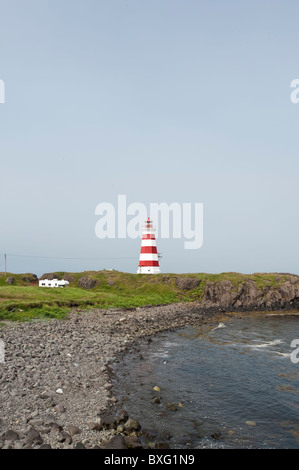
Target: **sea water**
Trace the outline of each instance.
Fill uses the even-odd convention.
[[[167,438],[171,448],[299,448],[299,364],[294,361],[296,351],[290,346],[293,340],[299,338],[299,313],[278,314],[226,315],[219,323],[200,326],[189,326],[180,330],[159,334],[148,344],[143,346],[141,352],[126,355],[116,371],[115,392],[129,414],[140,422],[143,428],[163,439]],[[152,403],[153,397],[158,397],[161,403]]]

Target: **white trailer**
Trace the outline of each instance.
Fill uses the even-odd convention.
[[[39,287],[58,288],[64,288],[67,284],[68,286],[69,282],[65,280],[61,280],[55,279],[51,280],[46,279],[42,280],[39,280]]]

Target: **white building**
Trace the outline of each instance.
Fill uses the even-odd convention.
[[[55,288],[59,288],[57,287],[63,288],[67,285],[69,285],[69,282],[65,280],[61,280],[55,279],[51,280],[45,279],[39,281],[39,287],[44,287]]]

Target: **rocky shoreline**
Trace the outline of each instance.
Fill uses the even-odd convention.
[[[136,420],[119,407],[117,400],[113,395],[111,375],[112,365],[120,359],[122,354],[138,350],[141,339],[149,342],[151,336],[161,331],[172,330],[189,325],[199,325],[217,321],[217,317],[230,309],[216,307],[204,308],[200,302],[140,308],[128,310],[114,309],[102,310],[94,309],[87,312],[77,309],[72,311],[65,320],[36,321],[25,323],[0,322],[0,338],[5,344],[5,362],[0,365],[0,448],[7,449],[57,448],[61,449],[84,448],[102,448],[113,449],[141,447],[140,435],[147,435]],[[159,449],[164,443],[155,443]],[[249,310],[239,308],[239,312]]]

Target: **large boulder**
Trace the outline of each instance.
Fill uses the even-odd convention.
[[[94,288],[97,284],[97,281],[91,277],[85,276],[78,281],[78,287],[86,289],[90,289]]]
[[[38,280],[38,276],[37,278],[36,274],[30,274],[32,273],[28,274],[27,274],[20,278],[24,282],[28,282],[30,283],[39,281]]]
[[[43,274],[40,278],[40,280],[45,280],[43,279],[51,280],[56,279],[60,280],[61,279],[59,275],[56,273],[47,273]]]
[[[187,278],[189,277],[184,278],[176,277],[175,280],[177,287],[181,290],[190,290],[195,289],[199,285],[201,281],[199,279],[193,278]]]
[[[288,305],[299,304],[299,277],[294,276],[291,279],[287,279],[282,282],[281,278],[276,279],[278,283],[276,286],[270,285],[258,288],[256,283],[252,280],[248,279],[240,283],[236,288],[230,281],[226,280],[218,282],[207,282],[203,302],[203,306],[208,307],[233,308],[257,309],[269,309],[285,307]]]
[[[236,297],[236,292],[233,284],[227,280],[217,282],[207,282],[204,296],[204,300],[207,306],[211,306],[228,307],[232,306]]]
[[[75,282],[75,278],[72,275],[68,274],[64,274],[63,277],[63,279],[69,282],[70,284]]]
[[[15,283],[15,278],[11,277],[8,277],[5,281],[7,284],[12,285]]]

